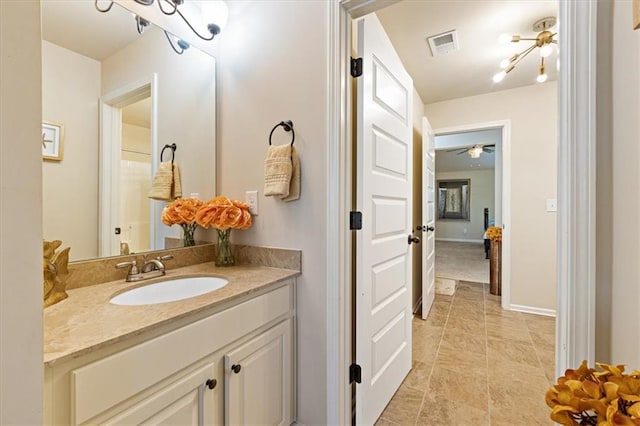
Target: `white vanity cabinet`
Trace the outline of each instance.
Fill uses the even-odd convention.
[[[152,337],[143,333],[75,358],[60,361],[45,367],[45,423],[58,425],[105,424],[239,425],[243,424],[290,425],[295,419],[295,373],[294,307],[295,293],[293,280],[285,280],[264,291],[236,299],[191,322],[184,318],[178,319],[180,326],[166,324],[166,332],[154,329]]]

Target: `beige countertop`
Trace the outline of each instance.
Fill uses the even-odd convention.
[[[68,291],[68,298],[44,310],[44,366],[50,366],[57,362],[77,357],[131,337],[169,324],[173,321],[184,319],[260,290],[285,279],[299,275],[299,271],[261,266],[246,265],[220,268],[209,262],[166,271],[165,277],[134,283],[126,283],[121,280],[75,289]],[[225,286],[207,294],[178,301],[152,305],[130,306],[119,306],[108,303],[112,297],[129,289],[180,276],[216,276],[226,278],[230,282]]]

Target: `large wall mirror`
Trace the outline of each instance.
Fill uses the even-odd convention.
[[[183,197],[197,194],[200,199],[209,199],[215,195],[215,120],[216,114],[215,59],[191,46],[181,56],[174,52],[161,28],[150,25],[139,35],[132,13],[116,3],[108,13],[97,12],[92,1],[42,0],[42,16],[43,120],[60,129],[58,144],[65,149],[61,158],[43,158],[43,239],[58,239],[71,248],[71,261],[163,249],[167,237],[179,237],[180,229],[166,227],[160,220],[160,212],[167,203],[147,198],[153,176],[159,165],[162,147],[176,143],[175,160],[180,166]],[[172,155],[169,149],[163,157],[166,162]]]

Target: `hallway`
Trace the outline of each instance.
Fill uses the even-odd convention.
[[[554,381],[555,337],[555,318],[501,310],[499,297],[489,294],[488,285],[460,281],[454,296],[437,295],[427,320],[413,318],[413,368],[375,425],[440,425],[445,426],[468,425],[551,425],[550,412],[544,401],[545,392]]]

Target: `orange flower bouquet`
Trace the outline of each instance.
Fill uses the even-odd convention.
[[[196,219],[196,215],[198,211],[204,204],[202,201],[195,198],[178,198],[168,204],[162,211],[161,219],[164,224],[171,226],[176,224],[181,226],[183,230],[183,245],[186,247],[195,245],[194,233],[197,226]]]
[[[252,224],[252,218],[249,212],[249,206],[245,203],[222,196],[219,196],[203,204],[199,209],[196,215],[196,223],[206,229],[212,227],[216,229],[218,234],[218,242],[216,258],[215,262],[216,266],[232,266],[235,262],[230,245],[230,234],[232,229],[239,229],[244,230],[249,228]]]
[[[566,370],[565,375],[558,378],[557,384],[547,391],[545,400],[548,406],[552,408],[550,419],[565,426],[582,425],[615,426],[640,426],[640,371],[634,371],[629,374],[624,374],[624,366],[620,365],[615,366],[600,363],[596,363],[600,371],[587,367],[587,362],[583,361],[580,367],[576,370],[570,369]]]
[[[500,227],[492,226],[487,228],[486,233],[487,238],[493,241],[500,242],[501,242],[502,238],[502,228]]]

